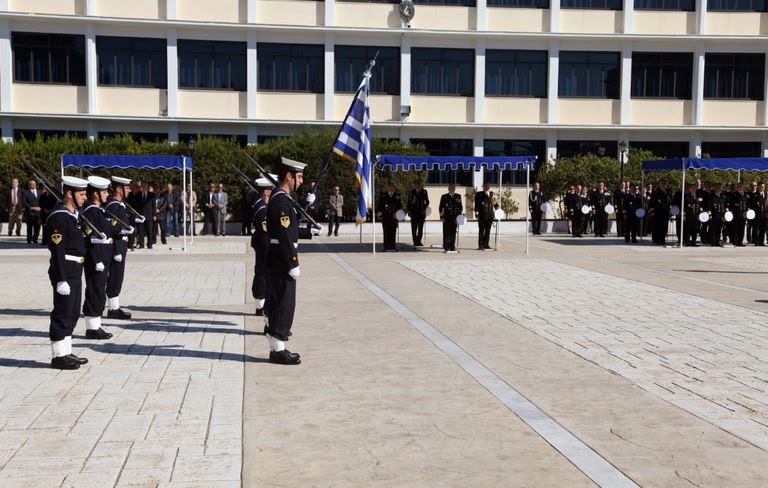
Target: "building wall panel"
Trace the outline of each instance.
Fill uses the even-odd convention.
[[[371,95],[369,98],[370,112],[373,122],[400,120],[400,97],[388,95]],[[334,120],[342,120],[346,115],[353,98],[353,94],[338,94],[334,96]]]
[[[572,33],[618,33],[622,32],[623,26],[623,14],[621,11],[599,10],[561,9],[560,14],[560,31]]]
[[[27,84],[12,84],[13,111],[18,112],[72,114],[87,113],[87,89],[83,86],[61,85]]]
[[[657,125],[664,126],[687,125],[691,124],[692,104],[691,100],[646,99],[645,99],[633,99],[630,103],[630,120],[632,125]]]
[[[259,118],[277,120],[304,120],[309,121],[318,120],[322,120],[324,116],[324,102],[323,95],[310,93],[266,92],[258,93],[257,100],[257,113]]]
[[[764,13],[746,12],[707,12],[705,29],[705,33],[711,35],[758,35],[768,33],[768,14]]]
[[[103,87],[99,87],[96,94],[97,104],[97,113],[107,115],[120,115],[154,117],[167,114],[167,90],[163,89],[145,88]]]
[[[695,34],[696,28],[696,13],[694,12],[635,10],[633,14],[633,19],[634,23],[633,30],[633,34],[670,35]]]
[[[472,122],[474,117],[474,98],[468,97],[460,97],[411,95],[411,110],[410,121],[415,122],[452,123],[463,123]]]
[[[179,112],[179,116],[184,117],[207,118],[221,118],[225,119],[246,117],[246,92],[206,90],[179,90],[178,106]]]
[[[85,0],[11,0],[9,7],[10,11],[15,12],[27,12],[45,14],[74,15],[85,15]]]
[[[506,8],[500,8],[488,7],[486,15],[486,30],[491,31],[514,32],[549,32],[550,10],[546,9]]]
[[[620,100],[588,99],[577,99],[561,98],[558,102],[559,123],[564,124],[587,125],[607,125],[618,124],[619,120]]]
[[[324,24],[324,3],[316,1],[296,0],[256,0],[256,12],[257,22],[267,24],[300,25],[307,25],[312,26]]]
[[[105,17],[135,18],[156,20],[165,18],[165,9],[163,8],[166,2],[159,0],[134,0],[130,1],[120,0],[99,0],[95,2],[95,15]]]
[[[535,98],[521,98],[489,97],[485,99],[485,122],[495,124],[535,124],[546,123],[547,113],[547,100]]]
[[[243,22],[247,21],[247,0],[218,0],[214,1],[206,0],[177,0],[177,18],[180,20],[186,20],[212,22],[228,22],[232,23]]]
[[[765,103],[761,101],[741,100],[704,100],[703,112],[704,125],[729,126],[756,126],[762,118]]]

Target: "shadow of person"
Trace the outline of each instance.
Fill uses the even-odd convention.
[[[11,368],[20,368],[35,369],[50,368],[50,364],[37,361],[33,360],[12,358],[0,358],[0,367]]]
[[[223,315],[238,316],[251,315],[253,314],[236,311],[229,311],[205,309],[201,309],[190,307],[185,307],[181,306],[177,307],[163,306],[134,306],[126,305],[126,309],[133,311],[185,314],[210,314]]]
[[[114,327],[126,330],[136,330],[159,331],[179,333],[194,333],[201,332],[209,334],[216,334],[257,335],[257,333],[243,329],[191,326],[183,325],[190,321],[185,321],[177,323],[169,322],[159,321],[127,322],[103,323],[107,328]],[[203,323],[216,324],[229,324],[234,325],[234,323],[228,322],[209,322],[199,321]]]
[[[33,316],[49,316],[50,312],[45,310],[39,309],[20,309],[0,308],[0,316],[5,315],[10,315]]]
[[[0,337],[30,337],[49,338],[49,333],[46,331],[37,331],[15,327],[13,328],[0,328]]]
[[[206,351],[189,349],[185,349],[183,345],[152,345],[134,344],[96,343],[84,343],[80,344],[73,344],[73,348],[88,349],[97,352],[107,354],[121,354],[131,356],[145,356],[178,357],[196,358],[212,360],[241,362],[262,363],[268,362],[268,358],[260,358],[251,356],[244,354],[230,353],[217,351]]]

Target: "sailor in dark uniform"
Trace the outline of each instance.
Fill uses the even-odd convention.
[[[385,252],[393,252],[397,251],[396,244],[396,236],[398,224],[397,212],[402,209],[402,204],[400,194],[395,191],[395,187],[393,183],[389,181],[386,192],[381,193],[377,207],[383,227],[383,240]]]
[[[89,228],[85,229],[85,242],[86,252],[84,265],[85,283],[85,298],[82,309],[85,322],[87,339],[102,340],[111,338],[112,334],[105,331],[101,326],[101,318],[105,305],[106,299],[107,269],[113,257],[114,238],[117,234],[102,206],[107,200],[110,180],[96,176],[88,176],[87,201],[82,213],[103,235],[101,236]]]
[[[594,233],[595,237],[604,237],[607,231],[608,215],[605,210],[606,206],[611,203],[611,197],[610,193],[606,188],[604,182],[601,181],[590,196],[590,205],[593,209],[594,215]]]
[[[423,188],[421,180],[414,180],[414,188],[409,193],[408,197],[407,210],[411,220],[411,227],[414,247],[419,247],[423,246],[423,235],[424,225],[426,218],[426,210],[429,206],[429,199],[427,191]]]
[[[300,356],[285,349],[285,342],[289,340],[294,317],[296,301],[296,282],[301,274],[297,251],[299,235],[299,223],[291,193],[295,193],[303,182],[303,171],[306,165],[283,157],[278,173],[278,186],[271,194],[267,208],[267,230],[270,240],[270,248],[267,256],[266,277],[266,297],[264,312],[267,317],[267,336],[270,348],[269,362],[288,365],[300,364]]]
[[[697,185],[694,183],[688,185],[688,191],[683,195],[680,190],[676,192],[673,198],[674,205],[678,206],[684,215],[677,215],[675,223],[676,227],[676,233],[679,243],[681,239],[681,226],[682,228],[682,245],[688,247],[697,247],[698,223],[699,225],[698,216],[702,210],[701,201],[696,194]]]
[[[733,220],[730,227],[730,240],[731,244],[737,247],[744,247],[745,226],[747,221],[746,214],[749,207],[749,199],[744,190],[743,183],[737,183],[735,189],[730,195],[730,209],[733,214]]]
[[[254,199],[252,208],[249,212],[252,218],[253,233],[251,237],[251,246],[254,250],[255,256],[254,276],[252,284],[252,295],[256,302],[256,316],[263,316],[266,293],[266,275],[267,257],[270,245],[270,238],[267,229],[267,208],[273,185],[267,178],[258,178],[255,183],[258,193]]]
[[[652,241],[657,245],[665,245],[669,222],[670,208],[670,195],[666,185],[666,180],[663,179],[658,182],[658,186],[651,194],[649,205],[653,218]]]
[[[63,201],[55,206],[46,222],[49,237],[48,248],[51,254],[48,272],[53,291],[53,309],[50,315],[49,337],[52,344],[53,357],[51,363],[51,368],[66,370],[78,369],[81,364],[87,363],[87,359],[78,357],[72,354],[72,334],[80,314],[82,277],[85,252],[83,233],[80,226],[77,210],[86,200],[87,181],[79,178],[64,176],[62,180],[63,186]]]
[[[536,181],[533,188],[529,193],[528,198],[528,203],[532,226],[532,235],[541,235],[541,225],[543,213],[542,208],[544,201],[543,193],[540,189],[540,184]]]
[[[120,307],[120,302],[119,298],[123,284],[129,240],[135,233],[134,227],[130,225],[130,220],[126,211],[125,203],[130,193],[131,179],[114,176],[112,177],[113,195],[108,200],[104,208],[107,212],[123,222],[123,225],[115,219],[110,220],[115,230],[115,240],[112,250],[113,255],[110,261],[108,268],[106,295],[108,299],[108,310],[107,317],[113,319],[127,320],[131,319],[131,314]],[[146,217],[136,217],[135,222],[140,225],[144,223]]]
[[[768,210],[767,197],[765,190],[765,186],[763,182],[759,182],[757,186],[756,190],[753,194],[750,202],[752,210],[755,212],[755,217],[753,220],[753,236],[751,242],[753,245],[761,247],[765,245],[766,233],[766,211]]]
[[[576,188],[571,200],[572,224],[571,222],[572,237],[582,237],[582,235],[584,228],[586,216],[582,211],[582,206],[587,204],[583,194],[581,185],[576,185]]]
[[[442,195],[439,205],[439,213],[443,226],[443,248],[445,253],[457,253],[456,247],[456,242],[457,224],[456,220],[459,215],[462,215],[463,207],[460,195],[455,193],[455,184],[449,184],[448,189],[448,193]]]
[[[644,205],[642,195],[638,190],[637,185],[631,183],[629,192],[623,191],[619,193],[623,201],[621,205],[623,222],[622,231],[624,237],[625,243],[637,243],[637,236],[640,231],[640,219],[636,213],[638,209],[643,209]]]
[[[479,230],[478,235],[478,250],[483,251],[487,249],[491,249],[490,243],[490,236],[493,223],[495,216],[495,209],[499,208],[494,194],[490,189],[490,183],[483,183],[483,191],[476,192],[474,199],[474,208]]]
[[[701,211],[706,211],[709,207],[709,202],[711,195],[707,183],[702,183],[700,179],[696,179],[696,184],[697,186],[696,195],[699,200]],[[702,244],[708,244],[709,242],[710,235],[708,222],[699,222],[699,227],[700,239]]]
[[[723,243],[721,243],[722,227],[724,215],[727,210],[728,201],[726,196],[721,192],[722,184],[716,183],[710,197],[708,211],[710,217],[709,221],[710,235],[710,240],[709,242],[712,247],[723,247]]]

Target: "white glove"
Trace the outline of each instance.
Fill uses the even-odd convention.
[[[62,296],[66,296],[70,295],[71,292],[69,284],[65,281],[61,281],[56,284],[56,292]]]
[[[311,227],[311,235],[315,236],[319,236],[322,232],[323,231],[323,227],[321,224],[320,229],[314,228],[316,227]]]
[[[121,234],[124,235],[130,235],[134,233],[134,228],[132,227],[127,228],[129,229],[125,229],[121,230]]]
[[[306,196],[306,200],[305,198],[306,203],[310,205],[314,203],[316,199],[316,197],[314,193],[308,193]]]
[[[289,276],[296,280],[299,278],[300,274],[300,266],[298,266],[289,270]]]
[[[112,242],[113,242],[111,238],[106,238],[102,239],[97,237],[91,237],[91,243],[94,244],[112,244]]]
[[[117,262],[122,262],[123,257],[122,256],[121,254],[117,254],[119,255],[115,255],[113,259]]]
[[[135,221],[137,222],[135,223],[144,223],[146,220],[146,218],[142,216],[140,217],[136,217]]]
[[[102,262],[97,262],[95,266],[95,270],[98,272],[103,272],[105,269],[104,263]]]

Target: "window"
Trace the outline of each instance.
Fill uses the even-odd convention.
[[[420,144],[424,146],[428,154],[432,156],[471,156],[473,153],[473,143],[471,139],[411,139],[411,144]],[[450,183],[454,183],[460,186],[473,186],[473,170],[447,170],[443,171],[439,170],[429,170],[427,177],[427,184],[437,184],[446,185]]]
[[[470,96],[474,96],[474,50],[464,49],[420,48],[413,48],[411,53],[412,73],[411,77],[412,93],[417,94],[428,94]]]
[[[123,136],[127,136],[131,137],[133,141],[144,142],[154,142],[154,143],[166,141],[169,138],[167,133],[137,132],[128,132],[100,131],[98,134],[99,138],[106,139]]]
[[[395,95],[400,95],[400,48],[392,47],[346,46],[338,45],[335,48],[335,92],[355,92],[360,84],[364,72],[368,69],[370,61],[376,57],[376,64],[373,69],[369,87],[371,93]]]
[[[561,0],[561,8],[582,9],[618,10],[622,10],[622,6],[623,0]]]
[[[515,96],[543,98],[547,98],[547,72],[548,52],[541,51],[487,50],[486,55],[486,95],[493,96]]]
[[[704,98],[763,100],[764,58],[764,53],[726,54],[719,54],[707,53],[705,60]]]
[[[761,142],[703,142],[701,148],[703,156],[715,158],[724,157],[761,157]]]
[[[486,139],[484,142],[484,156],[515,156],[534,155],[538,157],[536,167],[540,167],[547,160],[546,155],[546,144],[544,140],[508,140]],[[526,185],[526,170],[502,170],[502,184],[511,185]],[[492,185],[498,185],[498,171],[484,171],[484,182],[488,182]],[[534,171],[532,167],[531,178],[532,183]]]
[[[259,90],[285,91],[319,93],[324,93],[324,48],[320,45],[288,44],[258,43],[258,54]]]
[[[99,85],[112,85],[163,88],[167,88],[167,60],[166,41],[162,39],[136,38],[97,36],[98,80]]]
[[[692,53],[666,53],[634,52],[632,56],[632,76],[631,97],[636,98],[666,98],[691,99],[692,71],[692,65],[693,57]]]
[[[66,84],[84,86],[86,73],[85,48],[85,37],[80,35],[50,34],[12,32],[12,46],[14,65],[14,82],[21,82]]]
[[[634,8],[637,10],[657,10],[680,11],[688,11],[692,12],[695,11],[695,0],[634,0]]]
[[[238,42],[187,40],[178,40],[179,74],[179,86],[183,88],[195,88],[246,91],[246,43]]]
[[[662,158],[668,158],[689,157],[689,142],[674,142],[636,141],[630,141],[629,145],[631,148],[651,152],[655,157]]]
[[[74,138],[85,139],[87,135],[86,131],[49,130],[23,129],[15,129],[13,132],[13,136],[15,140],[20,140],[25,139],[31,141],[37,140],[38,135],[42,140],[46,140],[54,138],[61,138],[69,136],[69,137]]]
[[[707,0],[707,9],[711,11],[735,11],[758,12],[766,12],[766,0]]]
[[[492,7],[509,7],[532,8],[548,9],[550,6],[549,0],[487,0],[487,6]]]
[[[437,5],[441,5],[464,6],[473,7],[477,4],[475,0],[414,0],[414,4]]]
[[[620,91],[620,80],[619,53],[611,52],[586,52],[564,51],[559,54],[559,97],[581,97],[618,99]]]
[[[557,154],[558,158],[563,157],[574,157],[583,154],[589,154],[602,155],[610,157],[615,157],[618,153],[618,143],[615,141],[599,141],[577,140],[559,140],[557,143]]]

